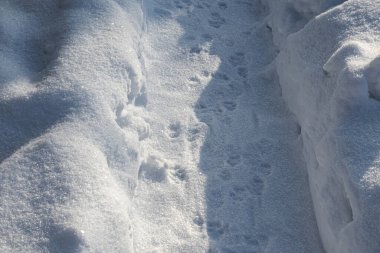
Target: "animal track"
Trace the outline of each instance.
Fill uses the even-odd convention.
[[[260,177],[256,176],[253,178],[253,182],[249,187],[249,188],[251,191],[253,193],[257,195],[262,195],[262,193],[264,189],[265,184],[263,180]]]
[[[245,193],[246,189],[244,187],[237,185],[235,186],[233,186],[233,188],[230,192],[229,194],[232,199],[239,201],[243,201],[245,198]]]
[[[240,67],[236,70],[238,71],[238,75],[244,78],[246,78],[248,74],[248,69],[243,67]]]
[[[185,40],[188,41],[192,41],[196,40],[196,37],[192,35],[189,35],[185,37]]]
[[[150,125],[141,117],[136,115],[140,114],[139,113],[139,109],[135,107],[131,106],[126,106],[124,109],[122,105],[119,111],[121,112],[117,112],[117,117],[116,121],[119,126],[126,131],[131,131],[137,133],[138,137],[140,141],[145,139],[150,136]]]
[[[231,172],[229,170],[225,169],[221,171],[219,175],[219,176],[222,180],[226,181],[231,179]]]
[[[234,46],[235,42],[231,39],[226,39],[225,41],[224,39],[224,44],[229,47],[230,47]]]
[[[196,4],[195,7],[199,9],[204,9],[203,5],[199,4]]]
[[[226,151],[228,155],[228,157],[226,161],[227,163],[228,164],[233,167],[237,165],[241,162],[240,148],[238,147],[234,147],[233,145],[229,145],[226,147]]]
[[[242,35],[245,37],[249,37],[247,36],[251,35],[251,31],[246,31],[242,32]]]
[[[257,247],[259,246],[259,241],[256,239],[251,235],[244,235],[243,237],[246,244],[251,245]]]
[[[231,111],[235,110],[237,106],[236,102],[232,101],[225,101],[224,100],[223,105],[227,110]]]
[[[190,76],[189,81],[195,84],[197,84],[201,83],[201,79],[196,75],[191,77]]]
[[[192,0],[181,0],[183,3],[189,6],[192,4]]]
[[[231,166],[233,167],[239,164],[241,160],[241,156],[237,154],[233,154],[229,156],[226,162]]]
[[[241,95],[242,93],[242,86],[241,88],[242,84],[237,82],[236,82],[232,81],[234,82],[230,82],[227,87],[228,89],[228,94],[232,97],[237,97]]]
[[[193,222],[197,225],[201,227],[202,225],[203,227],[204,221],[203,217],[199,214],[198,214],[194,217]]]
[[[52,235],[50,239],[49,237],[49,251],[54,252],[60,252],[64,253],[79,252],[85,248],[84,242],[83,240],[80,232],[73,229],[65,228],[55,228],[51,233]]]
[[[262,162],[264,163],[261,163],[258,169],[258,172],[265,176],[267,176],[271,174],[272,172],[272,168],[270,164],[268,163]]]
[[[219,221],[208,221],[207,224],[207,232],[210,237],[211,238],[217,240],[223,235],[228,227],[228,225],[223,223]]]
[[[219,8],[223,10],[227,9],[228,6],[227,5],[225,2],[219,2],[218,4]]]
[[[173,172],[172,172],[174,177],[175,177],[181,181],[186,181],[188,178],[187,172],[186,168],[183,167],[179,165],[175,165],[173,168]]]
[[[214,38],[209,34],[202,34],[201,37],[207,41],[210,41]]]
[[[215,208],[220,208],[223,204],[223,195],[221,190],[219,189],[213,189],[209,191],[207,198],[208,198],[208,202],[210,206],[210,207]]]
[[[181,135],[182,131],[182,127],[180,122],[176,122],[171,124],[168,126],[168,136],[171,138],[177,138]]]
[[[220,80],[228,81],[229,79],[229,78],[226,74],[218,72],[216,73],[214,73],[212,74],[213,78]]]
[[[147,104],[148,100],[147,93],[146,93],[144,88],[143,88],[141,93],[136,95],[136,96],[134,100],[134,105],[138,107],[145,107]]]
[[[160,183],[165,181],[167,177],[167,174],[168,166],[165,162],[154,156],[150,156],[147,160],[143,162],[140,166],[138,174],[138,178],[143,181],[152,182],[156,182]]]
[[[243,65],[245,60],[245,54],[242,52],[238,52],[230,56],[228,60],[229,60],[230,63],[234,66]]]
[[[220,28],[221,26],[222,25],[226,23],[224,22],[226,22],[224,18],[220,16],[220,14],[216,12],[213,12],[211,13],[211,17],[208,21],[209,25],[212,27],[216,28]]]
[[[199,54],[203,51],[202,47],[198,46],[193,46],[195,47],[191,47],[190,52],[190,53],[195,54]]]
[[[196,123],[188,128],[187,133],[187,137],[188,141],[192,141],[191,142],[201,138],[205,136],[207,132],[208,127],[206,124],[202,123]]]
[[[260,153],[262,156],[267,155],[273,153],[275,147],[272,141],[268,139],[261,139],[256,145],[257,149]]]

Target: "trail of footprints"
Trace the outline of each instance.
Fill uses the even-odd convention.
[[[213,54],[212,49],[207,47],[207,43],[216,40],[229,48],[232,53],[224,59],[224,67],[211,74],[207,69],[188,78],[188,86],[201,86],[211,80],[218,84],[208,86],[209,90],[204,92],[195,109],[200,123],[185,125],[180,122],[171,122],[164,131],[168,139],[173,142],[184,141],[190,145],[193,149],[202,145],[202,141],[208,130],[216,125],[222,126],[224,131],[229,131],[233,120],[243,120],[235,117],[236,112],[239,108],[239,99],[246,85],[245,81],[249,74],[247,66],[249,60],[245,52],[233,49],[236,43],[232,37],[225,39],[222,27],[229,22],[221,13],[226,13],[231,3],[223,1],[209,1],[175,0],[164,2],[161,7],[153,10],[159,18],[170,18],[173,14],[173,6],[181,11],[188,11],[189,27],[193,27],[194,33],[184,38],[189,45],[189,55],[196,57],[202,54]],[[229,145],[225,143],[225,153],[220,155],[224,161],[221,167],[209,173],[208,177],[216,176],[213,180],[220,180],[207,190],[207,205],[216,214],[228,205],[236,209],[241,208],[249,208],[254,204],[260,203],[261,198],[266,188],[266,178],[272,174],[272,166],[269,159],[270,155],[276,150],[271,139],[262,139],[244,146],[236,146],[236,142]],[[195,226],[199,227],[200,231],[205,231],[213,242],[208,253],[247,252],[263,252],[269,240],[268,236],[256,233],[254,229],[246,231],[241,230],[239,220],[236,224],[217,217],[219,215],[204,217],[200,214],[195,214],[193,221]],[[186,167],[176,164],[172,164],[156,156],[150,156],[141,165],[139,171],[139,180],[156,183],[164,183],[170,180],[178,182],[185,182],[189,180],[189,174]],[[208,13],[207,25],[211,28],[210,33],[198,32],[194,26],[199,20],[192,12],[193,7]],[[258,125],[259,117],[253,112],[252,120],[247,124]],[[243,31],[240,36],[245,37],[250,36],[250,31]],[[147,130],[138,130],[142,136],[148,136]],[[136,129],[147,129],[147,126],[141,126]],[[245,1],[239,1],[243,4],[251,4]],[[239,4],[238,0],[233,4]]]
[[[211,217],[210,212],[205,223],[203,217],[197,215],[194,219],[195,225],[205,229],[210,239],[214,241],[209,249],[209,253],[240,252],[263,252],[269,240],[268,236],[254,233],[254,229],[242,233],[239,223],[231,223],[224,218],[218,219],[218,213],[224,214],[223,208],[228,209],[227,205],[232,207],[232,211],[242,205],[249,209],[253,202],[259,204],[266,187],[266,178],[272,174],[272,166],[269,159],[269,155],[274,152],[275,148],[271,139],[262,139],[243,147],[237,146],[235,142],[230,145],[225,144],[224,164],[218,169],[213,172],[209,172],[208,177],[211,178],[213,174],[222,181],[212,184],[214,188],[207,189],[207,204],[209,209],[213,210],[215,217]],[[197,116],[204,122],[212,128],[215,124],[221,125],[224,131],[228,131],[234,120],[242,120],[237,117],[235,111],[239,109],[240,96],[244,92],[245,80],[249,74],[247,66],[248,60],[244,51],[234,51],[235,41],[231,38],[223,38],[222,29],[220,33],[216,32],[215,34],[203,33],[198,37],[194,34],[189,43],[206,42],[216,40],[223,40],[224,45],[231,48],[231,53],[223,64],[227,66],[227,70],[221,68],[215,73],[204,72],[189,78],[190,83],[198,83],[207,82],[211,78],[215,85],[209,84],[209,89],[196,106]],[[201,1],[195,7],[209,10],[208,25],[213,29],[218,30],[229,21],[219,13],[228,9],[228,3],[220,1],[213,5],[208,4]],[[196,55],[206,53],[213,53],[206,49],[199,43],[190,48],[190,54]],[[257,116],[253,111],[252,122],[248,121],[256,126],[259,125]],[[244,31],[241,36],[246,37],[250,35],[249,31]],[[232,247],[227,247],[228,243]]]

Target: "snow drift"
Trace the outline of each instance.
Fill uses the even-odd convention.
[[[1,141],[0,150],[0,252],[130,252],[132,248],[131,227],[129,215],[130,201],[139,167],[139,139],[144,125],[141,120],[131,116],[126,120],[130,111],[134,110],[134,104],[144,105],[144,88],[143,67],[139,47],[140,34],[143,24],[143,15],[139,1],[67,1],[63,0],[49,1],[1,1],[0,6],[0,112]],[[122,129],[128,124],[133,125],[127,132]]]
[[[338,3],[330,1],[323,4],[319,1],[287,1],[277,5],[269,1],[271,12],[268,18],[268,24],[272,29],[275,43],[281,48],[276,61],[277,70],[284,97],[290,109],[295,115],[301,127],[310,185],[316,215],[322,241],[327,252],[379,252],[380,248],[379,218],[380,214],[380,172],[379,161],[380,139],[379,105],[380,93],[380,48],[378,44],[380,33],[378,22],[380,15],[380,1],[349,1],[313,18],[326,7]]]

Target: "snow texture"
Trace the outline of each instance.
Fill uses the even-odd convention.
[[[290,34],[298,31],[303,28],[306,23],[317,15],[325,11],[330,8],[339,4],[346,0],[275,0],[261,0],[263,4],[269,8],[269,14],[266,18],[268,27],[272,30],[273,37],[273,41],[275,45],[281,48],[287,37]]]
[[[144,83],[138,45],[143,22],[140,4],[134,1],[47,1],[29,0],[0,1],[0,82],[0,143],[0,252],[131,252],[133,248],[131,235],[130,200],[137,178],[140,161],[138,139],[146,135],[143,121],[124,111],[143,100]],[[127,131],[123,131],[123,127],[129,124],[134,125]]]
[[[286,41],[281,42],[282,49],[277,59],[276,64],[284,98],[300,124],[304,146],[304,154],[306,159],[312,196],[320,234],[325,248],[327,252],[378,252],[380,248],[379,219],[380,215],[379,208],[380,187],[379,166],[379,123],[378,119],[379,105],[379,48],[378,43],[380,31],[378,24],[380,16],[378,1],[349,1],[314,18],[300,31],[287,37]]]
[[[378,116],[380,95],[379,1],[361,0],[235,0],[231,1],[181,0],[5,0],[0,2],[0,253],[48,252],[61,253],[90,252],[206,252],[211,253],[240,252],[343,252],[380,252],[380,156],[380,120]]]

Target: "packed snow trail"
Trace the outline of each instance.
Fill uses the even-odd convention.
[[[275,79],[275,71],[271,63],[276,55],[269,32],[263,21],[266,13],[258,1],[224,1],[158,0],[144,2],[146,29],[143,37],[147,100],[147,109],[136,113],[143,115],[150,128],[149,137],[142,141],[143,161],[139,171],[139,180],[133,201],[134,246],[137,252],[323,252],[320,242],[312,205],[302,153],[302,144],[299,127],[292,118],[281,97],[281,90]]]

